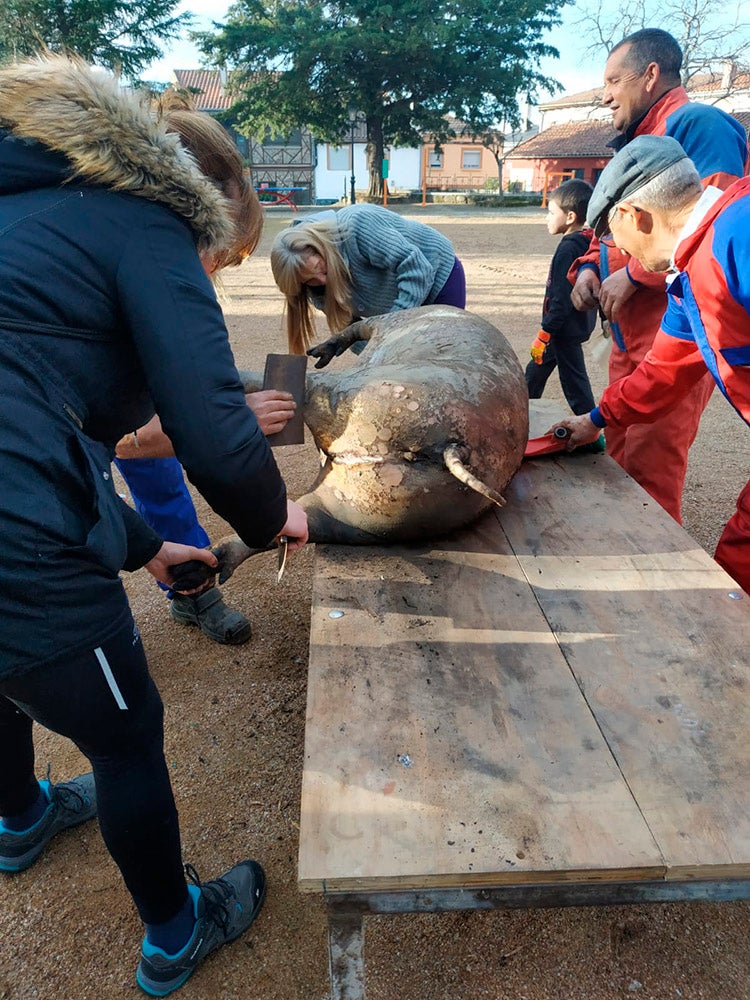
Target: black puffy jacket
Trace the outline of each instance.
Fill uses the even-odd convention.
[[[224,246],[232,228],[224,200],[134,96],[120,92],[113,80],[78,64],[56,57],[0,71],[0,502],[0,677],[106,641],[128,611],[118,571],[141,565],[155,554],[160,542],[114,493],[109,466],[117,439],[158,413],[188,476],[214,510],[251,546],[268,544],[286,521],[286,492],[274,458],[244,398],[221,311],[197,252]]]

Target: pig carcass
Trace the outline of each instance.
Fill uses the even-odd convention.
[[[502,492],[521,463],[528,436],[528,395],[522,367],[504,335],[487,321],[467,311],[440,305],[415,308],[359,321],[309,351],[321,368],[358,341],[367,341],[364,351],[344,370],[308,373],[303,417],[321,453],[322,467],[315,483],[299,501],[308,514],[311,541],[369,545],[442,537],[470,523],[494,504],[503,505]],[[251,551],[234,537],[215,545],[224,580]],[[262,387],[258,376],[242,372],[246,392]]]

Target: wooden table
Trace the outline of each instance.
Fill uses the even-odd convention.
[[[565,456],[525,462],[508,492],[508,507],[442,544],[380,548],[318,547],[316,555],[299,859],[300,891],[325,894],[328,905],[333,1000],[364,998],[363,915],[374,913],[750,897],[750,815],[747,780],[750,769],[750,601],[708,555],[607,456]]]
[[[261,205],[268,206],[286,205],[295,212],[299,210],[294,200],[295,193],[307,189],[304,187],[272,187],[263,185],[255,188],[258,195],[271,195],[270,200],[261,200]]]

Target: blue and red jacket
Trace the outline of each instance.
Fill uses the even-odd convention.
[[[720,390],[742,418],[750,425],[750,178],[743,178],[729,187],[709,208],[697,228],[678,245],[675,254],[675,265],[679,273],[668,287],[668,307],[652,348],[634,372],[606,389],[599,406],[590,414],[594,423],[624,426],[634,423],[649,423],[668,412],[709,369]]]
[[[731,116],[713,106],[691,102],[684,88],[676,87],[664,94],[643,117],[614,142],[619,149],[640,134],[667,135],[676,139],[694,163],[705,187],[711,185],[724,189],[747,172],[749,164],[747,138],[741,124]],[[628,350],[631,341],[642,342],[642,330],[647,327],[656,332],[664,310],[665,274],[661,272],[649,272],[636,260],[614,246],[609,236],[600,241],[593,239],[587,253],[575,262],[568,275],[573,284],[580,268],[594,267],[601,280],[625,266],[631,281],[638,286],[637,291],[620,309],[619,320],[612,332],[616,346],[621,350]],[[628,336],[632,328],[639,336]],[[632,359],[637,363],[642,359],[636,356]]]

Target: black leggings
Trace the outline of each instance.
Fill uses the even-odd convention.
[[[96,783],[99,823],[105,843],[120,870],[144,922],[157,923],[170,919],[179,911],[186,897],[177,813],[163,751],[163,704],[150,674],[141,641],[131,616],[115,636],[99,648],[31,670],[19,678],[0,680],[0,815],[15,816],[30,806],[36,798],[32,720],[72,740],[91,763]]]

